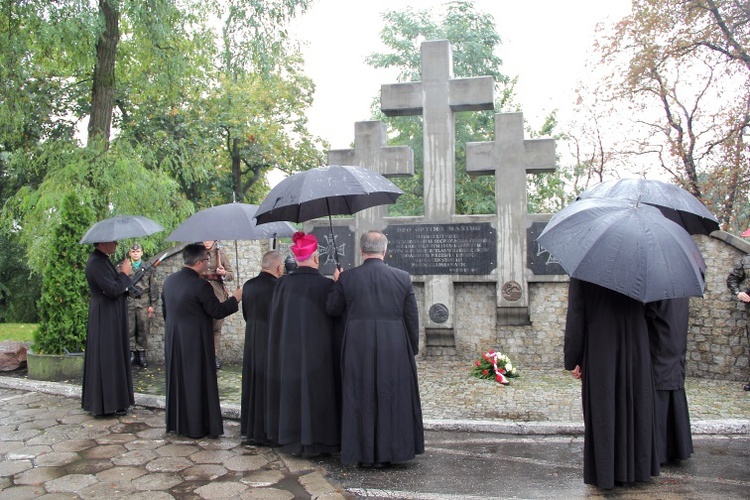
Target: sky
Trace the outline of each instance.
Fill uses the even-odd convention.
[[[328,141],[333,149],[349,148],[353,141],[355,122],[370,119],[369,107],[373,98],[379,94],[381,84],[396,83],[396,73],[390,70],[372,68],[365,63],[366,56],[385,49],[379,37],[383,22],[380,14],[387,10],[400,10],[409,6],[416,10],[431,8],[435,10],[446,2],[431,0],[378,0],[363,2],[352,0],[316,0],[312,8],[291,25],[291,35],[302,43],[306,74],[313,79],[316,86],[313,105],[308,114],[310,132]],[[475,0],[475,8],[493,15],[497,26],[496,30],[503,40],[499,53],[503,63],[502,72],[511,77],[518,76],[517,96],[526,120],[534,128],[541,127],[545,115],[555,109],[559,109],[559,117],[563,120],[572,107],[574,90],[578,81],[585,77],[585,62],[594,38],[595,25],[599,22],[615,22],[629,13],[631,0]]]

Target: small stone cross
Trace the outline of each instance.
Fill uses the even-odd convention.
[[[526,174],[554,172],[556,168],[555,139],[524,140],[523,113],[503,113],[495,115],[495,142],[466,143],[467,171],[471,174],[495,174],[495,191],[498,220],[497,232],[498,236],[498,307],[509,309],[505,311],[500,310],[498,319],[502,324],[505,318],[511,324],[518,324],[518,318],[500,317],[505,313],[511,316],[528,315],[527,257],[526,233],[527,195]]]

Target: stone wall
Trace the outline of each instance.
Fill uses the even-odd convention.
[[[515,365],[522,369],[563,369],[563,340],[567,302],[567,282],[535,282],[529,283],[529,305],[532,324],[527,326],[498,326],[495,285],[491,283],[455,283],[455,349],[427,349],[423,327],[420,336],[420,356],[432,356],[450,354],[469,362],[490,349],[499,350],[510,356]],[[750,250],[750,243],[726,233],[715,233],[713,237],[695,236],[696,241],[707,263],[706,290],[704,298],[692,298],[688,347],[687,374],[692,376],[744,381],[750,379],[748,336],[748,307],[736,300],[726,288],[725,280],[734,263]],[[225,323],[220,355],[225,362],[241,363],[244,343],[244,321],[240,312],[229,317]],[[259,272],[261,255],[269,248],[268,242],[240,241],[238,245],[240,278],[243,283]],[[164,326],[159,302],[157,309],[156,328],[150,346],[152,360],[163,355]],[[181,254],[176,254],[157,269],[160,282],[169,274],[182,267]],[[423,325],[426,309],[423,285],[415,282],[415,289]],[[226,242],[224,248],[233,265],[235,261],[234,242]]]

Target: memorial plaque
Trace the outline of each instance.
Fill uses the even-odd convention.
[[[329,226],[318,226],[313,228],[311,232],[317,237],[320,263],[319,268],[320,272],[325,275],[332,275],[335,269],[335,262],[334,251],[337,250],[338,254],[338,260],[343,269],[350,269],[355,266],[354,251],[354,236],[347,226],[333,226],[333,236],[335,240],[335,249],[331,234],[331,230]]]
[[[527,229],[527,266],[536,276],[543,275],[567,275],[565,271],[555,258],[545,249],[539,245],[536,241],[548,223],[536,221]]]
[[[389,225],[383,232],[387,235],[389,242],[385,261],[390,265],[414,275],[488,275],[497,267],[497,249],[496,230],[488,223],[456,223],[448,224]]]

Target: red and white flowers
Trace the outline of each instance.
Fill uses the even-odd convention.
[[[501,353],[491,350],[484,354],[483,357],[475,361],[471,374],[477,378],[486,379],[494,379],[499,383],[505,385],[509,384],[508,378],[514,378],[519,376],[517,368],[513,366],[509,357]]]

